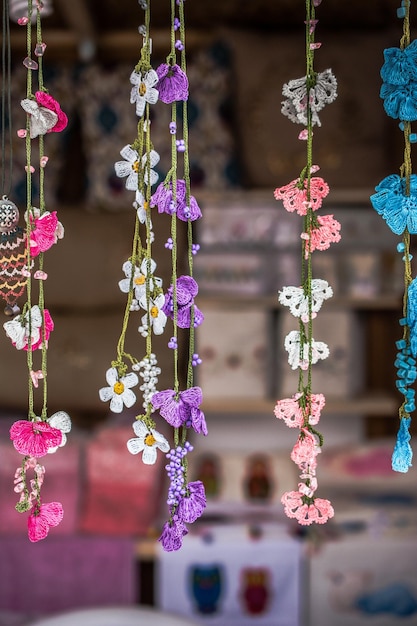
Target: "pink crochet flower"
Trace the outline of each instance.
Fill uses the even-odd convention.
[[[325,406],[325,395],[318,393],[320,394],[311,394],[310,415],[308,420],[310,425],[314,425],[318,424],[320,417],[322,408]]]
[[[28,519],[28,537],[31,542],[36,542],[43,539],[48,535],[50,527],[55,527],[63,520],[63,508],[61,502],[52,502],[46,504],[36,505],[32,508],[31,513]]]
[[[298,401],[300,394],[297,394],[291,398],[286,398],[278,401],[274,409],[274,413],[277,418],[282,419],[289,428],[302,428],[304,420],[303,413]]]
[[[31,224],[35,226],[30,235],[30,253],[32,257],[38,256],[40,252],[44,252],[50,248],[57,242],[60,232],[60,225],[57,216],[57,212],[53,211],[52,213],[46,212],[41,216],[34,219],[31,216]]]
[[[54,127],[50,129],[46,132],[59,132],[65,129],[68,123],[68,119],[66,114],[62,111],[60,106],[58,102],[51,96],[45,92],[41,91],[37,91],[35,94],[35,98],[38,105],[50,110],[54,112],[59,117]]]
[[[34,350],[42,347],[43,335],[44,335],[46,346],[47,346],[50,335],[54,328],[54,323],[48,309],[44,309],[43,314],[44,322],[43,331],[42,333],[42,329],[40,333],[39,339],[31,344],[31,349]],[[23,349],[27,350],[28,346]]]
[[[291,453],[291,460],[299,466],[303,463],[314,467],[316,464],[316,456],[321,450],[316,436],[306,429],[302,429],[299,437]]]
[[[275,189],[274,196],[276,200],[282,200],[285,209],[290,212],[296,211],[300,215],[306,215],[309,207],[315,211],[321,207],[323,198],[327,196],[329,192],[329,187],[325,181],[320,177],[312,177],[310,180],[310,200],[307,199],[307,190],[308,178],[301,182],[300,178],[294,180],[282,187]]]
[[[341,225],[337,220],[333,219],[333,215],[326,215],[322,216],[317,216],[317,220],[321,226],[317,228],[312,229],[309,244],[306,245],[306,250],[305,252],[306,258],[311,251],[318,250],[323,251],[329,248],[331,243],[336,243],[340,241],[341,237],[340,233]],[[308,235],[303,232],[303,238],[308,239]]]
[[[18,420],[10,427],[10,437],[16,450],[20,453],[32,457],[40,457],[46,455],[49,449],[60,445],[62,441],[62,431],[52,427],[47,422],[34,422],[26,420]]]
[[[303,494],[297,491],[291,491],[283,494],[281,501],[284,506],[284,512],[289,518],[296,519],[300,525],[310,525],[313,523],[324,524],[334,516],[334,510],[329,500],[320,498],[314,498],[312,502],[308,503],[304,501]]]

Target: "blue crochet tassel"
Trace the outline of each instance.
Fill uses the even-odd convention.
[[[400,426],[398,431],[396,444],[392,456],[392,470],[399,472],[406,473],[413,463],[411,463],[413,454],[411,447],[409,443],[411,436],[409,432],[409,427],[411,422],[411,418],[402,418],[400,422]]]

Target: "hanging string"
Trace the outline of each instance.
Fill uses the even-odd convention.
[[[1,121],[1,188],[0,193],[1,197],[10,195],[12,183],[13,165],[12,119],[11,94],[11,56],[10,33],[9,6],[9,0],[3,0],[2,39],[2,91],[1,102],[2,106]],[[8,147],[8,155],[7,150],[6,143]]]

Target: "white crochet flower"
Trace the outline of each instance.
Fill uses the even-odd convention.
[[[300,317],[303,322],[307,322],[309,317],[309,298],[302,287],[288,286],[284,286],[282,290],[278,292],[278,301],[284,306],[288,306],[292,315],[296,317]],[[326,280],[318,279],[313,279],[311,282],[311,298],[312,318],[316,317],[317,313],[321,308],[324,301],[332,297],[333,291]]]
[[[132,265],[131,261],[127,261],[123,264],[122,268],[125,274],[126,278],[119,281],[119,288],[124,293],[128,293],[131,287],[132,275],[133,272],[133,280],[132,287],[133,287],[136,300],[140,300],[146,293],[146,281],[148,274],[148,269],[150,269],[149,289],[152,292],[155,286],[162,287],[162,279],[157,277],[153,277],[153,273],[156,268],[156,264],[154,260],[145,258],[142,262],[140,268]]]
[[[62,447],[66,444],[67,440],[66,434],[70,432],[72,425],[70,416],[66,412],[62,411],[58,411],[51,416],[47,421],[51,427],[55,428],[61,431],[62,435],[62,440],[60,445],[56,447],[48,449],[48,453],[53,453],[57,451],[58,447]]]
[[[121,178],[127,177],[125,183],[126,189],[133,191],[138,191],[138,176],[139,170],[143,170],[144,176],[144,182],[148,185],[153,185],[158,181],[159,175],[152,169],[156,166],[160,159],[159,155],[155,150],[151,150],[149,154],[149,161],[145,153],[140,159],[137,151],[133,149],[130,145],[125,145],[120,153],[124,160],[116,162],[114,167],[117,176]]]
[[[158,82],[159,78],[155,70],[152,69],[144,74],[133,71],[130,77],[130,81],[133,86],[131,90],[130,101],[131,104],[136,103],[136,114],[138,117],[142,117],[144,112],[146,103],[154,104],[158,101],[159,93],[154,87]]]
[[[321,122],[317,113],[326,105],[334,101],[337,96],[337,81],[330,68],[317,74],[315,86],[311,87],[307,95],[307,76],[292,80],[283,85],[282,94],[287,98],[282,103],[281,112],[293,122],[307,125],[308,120],[307,117],[308,103],[312,118],[312,123],[321,126]]]
[[[288,362],[293,370],[300,368],[305,371],[308,367],[310,350],[309,349],[309,345],[306,341],[300,348],[300,331],[293,330],[285,337],[284,346],[288,354]],[[311,363],[314,364],[321,360],[326,359],[329,355],[329,349],[326,343],[312,339],[311,359]]]
[[[99,397],[104,402],[110,401],[110,410],[115,413],[122,413],[124,405],[128,408],[132,407],[136,401],[136,394],[130,389],[137,385],[139,381],[138,376],[132,372],[124,376],[119,378],[118,373],[116,368],[112,367],[106,371],[106,381],[111,386],[102,388],[99,391]]]
[[[133,203],[134,208],[137,210],[137,215],[139,220],[142,224],[146,223],[147,218],[150,207],[148,202],[145,199],[142,193],[137,189],[135,200]],[[152,229],[152,223],[149,219],[149,225]]]
[[[148,427],[143,421],[137,420],[132,425],[134,432],[138,436],[127,441],[127,448],[131,454],[137,454],[142,451],[142,460],[144,464],[151,465],[155,463],[157,458],[157,449],[159,449],[163,452],[168,452],[170,448],[169,443],[163,435],[157,431]]]
[[[149,323],[153,330],[156,336],[163,333],[167,320],[166,314],[162,311],[165,301],[165,296],[162,294],[158,295],[155,299],[150,298],[148,302],[145,295],[139,301],[141,307],[149,312]],[[141,320],[144,327],[146,327],[148,322],[148,316],[144,315]]]

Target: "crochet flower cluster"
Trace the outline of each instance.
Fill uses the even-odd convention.
[[[376,193],[371,195],[370,199],[373,207],[383,218],[391,230],[398,235],[402,235],[406,229],[411,234],[417,234],[417,175],[411,175],[409,179],[407,191],[407,180],[396,174],[391,174],[382,180],[375,188]]]
[[[380,91],[380,97],[384,100],[383,104],[386,114],[393,118],[411,122],[417,120],[417,39],[403,49],[392,47],[384,50],[384,63],[381,69],[381,77],[383,81]]]
[[[321,122],[317,112],[322,110],[326,104],[332,103],[337,97],[337,81],[330,68],[316,75],[315,80],[309,81],[306,76],[296,79],[291,80],[283,86],[282,93],[285,99],[282,103],[281,113],[289,118],[292,122],[307,125],[308,121],[308,117],[307,110],[311,112],[312,123],[321,126]]]

